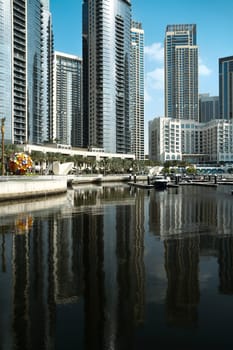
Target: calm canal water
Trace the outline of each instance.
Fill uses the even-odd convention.
[[[173,349],[233,349],[233,197],[230,193],[233,187],[227,186],[212,188],[185,186],[164,191],[130,189],[127,185],[112,184],[103,186],[81,186],[69,191],[66,195],[34,201],[0,205],[0,350],[92,349],[96,350],[127,349],[163,349],[169,347]]]

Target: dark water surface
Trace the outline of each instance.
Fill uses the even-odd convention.
[[[221,186],[217,188],[208,188],[187,186],[162,192],[130,189],[127,185],[113,185],[80,187],[68,191],[66,195],[36,201],[5,204],[0,204],[0,350],[87,349],[101,350],[122,349],[233,349],[233,199],[231,186]]]

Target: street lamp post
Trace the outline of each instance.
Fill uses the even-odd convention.
[[[5,118],[1,118],[1,126],[2,142],[2,176],[6,175],[5,174],[4,158],[4,133],[5,131],[4,126]]]

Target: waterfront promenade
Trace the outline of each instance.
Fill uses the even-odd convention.
[[[133,185],[138,185],[135,187],[140,187],[145,188],[149,186],[148,181],[148,175],[138,175],[135,177],[129,174],[123,174],[121,175],[108,175],[102,176],[82,175],[84,176],[69,175],[65,176],[61,175],[55,176],[56,175],[26,176],[0,176],[0,202],[27,198],[42,197],[64,193],[67,191],[68,186],[79,185],[83,183],[89,184],[93,183],[97,183],[99,184],[109,182],[129,182]],[[228,185],[233,185],[233,176],[229,176],[225,179],[219,179],[209,178],[204,181],[201,181],[197,179],[189,182],[181,180],[178,185],[190,185],[211,186],[215,187],[222,184]]]
[[[97,177],[90,176],[86,176],[64,175],[48,175],[50,176],[44,175],[39,176],[32,175],[34,176],[0,176],[0,201],[7,201],[27,198],[42,197],[64,193],[67,191],[68,185],[72,185],[72,180],[77,185],[81,183],[93,183]],[[101,182],[122,182],[126,181],[130,178],[129,175],[109,175],[101,177]],[[138,180],[144,180],[144,177],[139,176]]]
[[[51,175],[53,176],[0,176],[0,201],[5,201],[25,198],[42,197],[49,195],[53,195],[67,192],[67,176],[57,176]]]

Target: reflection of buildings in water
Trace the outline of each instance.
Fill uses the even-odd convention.
[[[33,218],[33,215],[43,215],[47,216],[48,211],[52,211],[56,212],[60,209],[65,207],[67,203],[67,196],[63,194],[61,195],[53,196],[49,196],[45,198],[30,199],[22,201],[12,201],[8,203],[0,203],[0,226],[7,225],[12,222],[12,218],[19,215],[21,213],[24,215],[31,215]]]
[[[103,228],[103,215],[84,215],[83,220],[83,261],[84,291],[85,325],[84,332],[85,348],[90,349],[104,349],[104,323],[105,317],[104,313],[105,307],[104,270],[103,266],[104,262],[104,251]]]
[[[101,215],[86,216],[85,219],[84,248],[84,269],[85,291],[85,314],[86,318],[85,325],[85,337],[87,349],[93,347],[97,349],[111,348],[121,333],[123,341],[132,339],[132,331],[138,323],[144,320],[144,282],[145,284],[143,255],[144,251],[144,231],[142,231],[144,217],[143,212],[144,205],[143,200],[143,196],[137,199],[135,206],[129,205],[123,206],[118,204],[113,207],[105,207]]]
[[[218,243],[218,253],[219,273],[219,291],[224,294],[228,294],[233,295],[233,237],[232,236],[228,237],[219,238]]]
[[[30,280],[29,257],[29,234],[25,235],[18,235],[13,237],[13,293],[13,321],[14,343],[14,348],[19,349],[23,348],[25,349],[29,349],[30,339],[30,321],[29,296]]]
[[[127,339],[129,343],[126,348],[133,347],[132,338],[133,330],[139,323],[144,321],[145,299],[145,279],[144,256],[144,194],[142,192],[137,194],[135,206],[130,206],[123,209],[119,208],[117,212],[117,265],[117,276],[119,293],[118,304],[118,332],[121,336],[119,345],[121,348],[121,341]]]
[[[219,274],[219,292],[225,294],[233,295],[233,235],[218,236],[214,235],[201,235],[200,238],[200,256],[209,256],[216,257],[218,262]]]
[[[197,311],[200,296],[198,275],[199,259],[199,246],[200,242],[198,237],[194,237],[192,238],[187,238],[182,240],[176,239],[172,239],[164,241],[165,253],[165,267],[167,274],[168,283],[167,290],[166,306],[167,310],[167,319],[169,323],[178,326],[186,327],[188,326],[193,327],[197,325],[198,317],[198,309]]]
[[[57,304],[76,302],[83,293],[83,250],[83,224],[81,216],[59,219],[55,219],[53,223],[53,252],[54,264],[55,300]]]
[[[144,298],[143,263],[143,233],[140,229],[140,221],[143,216],[141,209],[137,205],[138,215],[134,213],[135,206],[131,206],[136,200],[130,196],[128,189],[124,189],[123,198],[120,189],[115,193],[116,203],[111,199],[113,188],[110,192],[106,189],[102,194],[101,202],[106,204],[101,212],[96,213],[95,205],[86,213],[71,216],[64,207],[48,212],[41,211],[41,216],[34,215],[32,228],[23,235],[13,236],[13,277],[14,281],[13,294],[14,340],[15,348],[34,349],[48,349],[53,341],[54,337],[56,317],[56,304],[65,303],[74,303],[83,295],[85,299],[85,337],[87,345],[94,346],[108,338],[111,342],[111,335],[120,327],[121,315],[120,291],[130,290],[131,297],[127,303],[131,307],[132,325],[142,319]],[[122,249],[130,251],[126,258],[127,274],[126,286],[119,277],[121,263],[120,258],[116,253],[116,242],[119,236],[126,238],[126,246]],[[2,269],[11,269],[11,262],[6,260],[4,247]],[[110,258],[115,266],[115,282],[111,282],[113,269],[113,265],[108,265]],[[111,250],[108,250],[110,241],[112,245]],[[109,207],[106,203],[115,203]],[[112,323],[110,328],[109,318]]]
[[[233,226],[233,218],[232,214],[233,210],[233,202],[228,198],[221,200],[217,197],[209,195],[214,189],[194,187],[183,187],[178,190],[181,192],[176,195],[169,195],[170,191],[162,192],[151,191],[150,212],[150,227],[153,232],[163,238],[175,234],[181,234],[185,232],[190,233],[208,232],[222,234],[230,234]]]
[[[219,291],[220,293],[233,295],[233,236],[231,235],[220,236],[214,235],[200,235],[200,256],[210,256],[218,258],[219,278]]]
[[[50,349],[54,333],[55,309],[54,270],[54,237],[53,226],[50,220],[45,219],[43,220],[35,220],[31,234],[26,232],[24,235],[13,235],[13,257],[12,261],[13,273],[13,315],[14,349]]]
[[[56,316],[56,304],[61,303],[68,303],[76,301],[83,292],[83,281],[81,273],[83,272],[82,241],[82,235],[80,235],[80,223],[71,218],[62,220],[59,216],[54,215],[52,219],[35,220],[31,234],[17,235],[13,235],[13,318],[14,340],[15,349],[50,349],[53,345],[54,339]]]
[[[133,234],[132,251],[133,251],[132,258],[132,263],[133,267],[132,276],[134,276],[133,286],[134,296],[135,301],[134,302],[134,319],[136,324],[144,322],[145,316],[145,277],[144,254],[144,237],[145,233],[144,228],[145,217],[144,210],[145,205],[143,192],[142,192],[137,196],[135,206],[135,234]]]
[[[211,235],[202,235],[200,236],[190,237],[182,239],[167,239],[164,241],[165,253],[165,266],[167,273],[168,282],[166,303],[168,322],[177,326],[189,326],[193,327],[197,325],[198,316],[198,312],[197,308],[199,303],[200,294],[199,287],[199,256],[213,256],[218,257],[219,271],[219,292],[232,295],[233,293],[233,236],[226,236],[222,237]]]
[[[129,188],[122,184],[121,186],[117,185],[117,186],[94,186],[87,187],[89,186],[83,187],[75,187],[75,189],[70,191],[73,197],[73,203],[74,207],[79,207],[85,209],[86,206],[93,206],[100,207],[105,205],[114,204],[114,205],[119,204],[125,205],[128,201],[129,204],[133,204],[134,200],[130,194]]]

